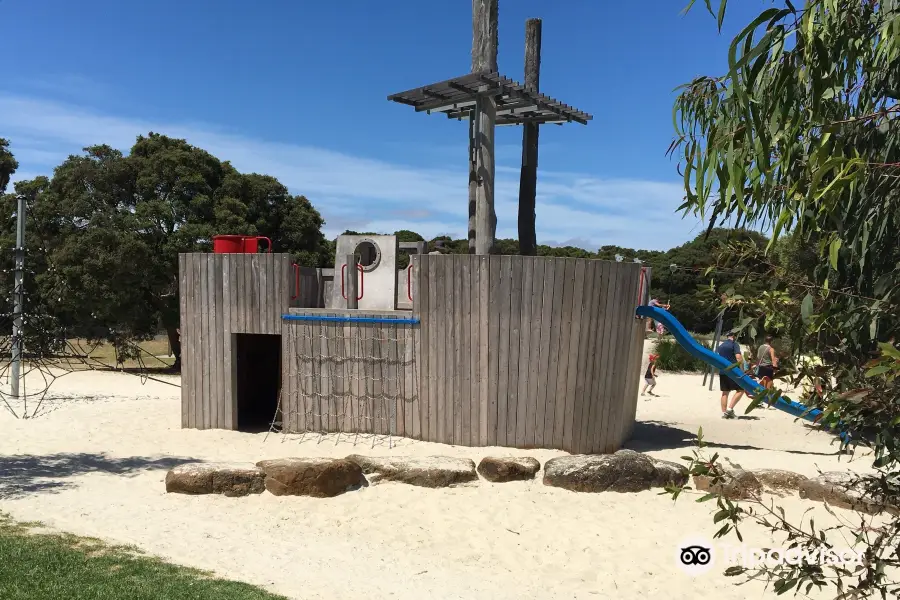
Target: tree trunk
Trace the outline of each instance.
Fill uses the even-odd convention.
[[[538,158],[539,126],[535,123],[526,123],[523,127],[522,150],[522,159],[520,176],[518,223],[520,255],[531,256],[536,255],[536,191]],[[541,29],[542,23],[540,19],[529,19],[526,23],[525,70],[525,88],[537,92],[539,87],[541,44]]]
[[[490,157],[478,156],[487,149],[482,145],[485,140],[481,135],[475,136],[474,119],[483,117],[473,110],[470,116],[469,141],[468,230],[469,252],[477,254],[489,253],[493,247],[496,224],[493,202],[493,164],[487,165],[489,168],[485,170],[484,158],[493,161],[493,119],[485,120],[479,124],[479,129],[490,129]],[[498,0],[472,0],[472,32],[471,69],[473,73],[498,71]],[[490,176],[490,181],[484,182],[485,175]],[[488,114],[492,114],[488,106]],[[478,238],[489,238],[484,240]]]

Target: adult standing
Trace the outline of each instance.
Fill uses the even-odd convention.
[[[734,408],[741,398],[744,392],[740,386],[730,377],[721,371],[719,376],[720,382],[722,417],[728,419],[735,417]],[[735,336],[734,332],[728,332],[726,340],[721,343],[717,349],[717,354],[725,359],[731,364],[743,365],[743,359],[739,345],[735,340]],[[735,392],[730,402],[728,401],[728,397],[731,391]]]
[[[762,383],[766,389],[771,389],[773,382],[775,369],[778,367],[778,359],[774,349],[772,346],[773,336],[767,335],[765,339],[765,343],[759,347],[757,357],[758,374]]]

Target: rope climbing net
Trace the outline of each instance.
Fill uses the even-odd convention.
[[[295,422],[284,424],[293,431],[348,434],[354,436],[354,441],[367,440],[374,445],[380,442],[392,447],[392,437],[396,435],[398,419],[402,419],[405,406],[416,398],[417,378],[413,331],[408,325],[385,323],[325,323],[312,321],[291,326],[288,343],[292,357],[291,375],[286,396],[292,405]]]

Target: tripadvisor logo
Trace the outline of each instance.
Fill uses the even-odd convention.
[[[712,569],[715,565],[716,554],[715,549],[709,541],[701,537],[693,537],[682,540],[675,548],[675,561],[677,566],[686,573],[693,576],[700,575],[705,573]]]
[[[752,569],[782,565],[798,566],[803,564],[832,565],[850,568],[864,564],[864,553],[850,548],[835,548],[810,550],[798,547],[788,548],[758,548],[745,545],[736,546],[730,545],[715,546],[703,537],[690,537],[676,545],[676,565],[687,574],[694,576],[706,573],[718,563],[722,569],[734,566]]]

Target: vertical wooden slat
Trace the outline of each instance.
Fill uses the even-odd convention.
[[[243,271],[244,264],[242,255],[230,255],[229,260],[231,267],[231,271],[234,282],[235,293],[234,302],[235,310],[232,316],[233,328],[233,333],[241,333],[245,331],[244,315],[246,314],[246,307],[247,289]]]
[[[231,276],[231,263],[229,254],[220,255],[220,271],[222,280],[221,287],[221,315],[220,336],[222,363],[221,373],[222,385],[222,400],[224,423],[224,428],[233,430],[237,429],[236,412],[236,399],[232,382],[232,375],[233,361],[231,340],[232,324],[231,318],[233,306],[233,294]]]
[[[452,260],[452,255],[438,255],[435,259],[438,284],[436,302],[436,312],[440,324],[439,335],[439,379],[438,384],[439,388],[438,425],[440,433],[439,438],[442,443],[453,444],[453,398],[449,380],[452,376],[452,366],[455,350],[452,337],[452,316],[453,291],[452,273],[449,268],[449,264]]]
[[[416,297],[420,319],[417,349],[419,362],[418,367],[418,419],[413,425],[413,436],[417,439],[430,440],[429,428],[430,388],[431,370],[431,338],[430,334],[431,328],[429,306],[430,285],[429,268],[430,258],[426,255],[417,257],[417,287],[418,293]]]
[[[442,313],[445,335],[443,347],[445,359],[443,375],[444,403],[445,443],[454,444],[456,431],[455,427],[458,404],[458,398],[455,389],[458,383],[456,364],[457,341],[454,336],[454,305],[455,301],[454,288],[454,268],[456,261],[454,255],[441,256],[439,262],[442,266],[443,282],[443,292],[441,296],[444,307]]]
[[[268,304],[267,299],[268,285],[266,263],[267,254],[254,254],[252,256],[254,264],[254,274],[257,279],[256,296],[256,308],[254,316],[254,333],[265,333],[267,329],[267,316],[266,309]]]
[[[594,272],[594,284],[589,301],[591,313],[591,330],[586,368],[591,375],[586,383],[585,392],[586,400],[582,410],[582,426],[578,452],[589,453],[594,451],[596,442],[602,433],[595,424],[597,414],[602,412],[602,408],[605,401],[601,393],[603,382],[602,370],[609,353],[614,352],[614,349],[603,343],[603,336],[609,322],[604,307],[604,296],[607,289],[609,272],[604,268],[608,261],[591,260],[588,265]]]
[[[522,326],[521,315],[523,300],[523,257],[513,256],[511,260],[510,311],[509,321],[510,329],[508,376],[507,422],[505,446],[515,446],[517,442],[516,433],[518,410],[520,400],[518,396],[518,382],[521,375],[519,368],[520,342]]]
[[[559,333],[558,366],[556,388],[554,403],[554,413],[552,443],[553,448],[560,449],[564,446],[565,413],[568,391],[569,352],[571,339],[573,312],[576,261],[572,258],[565,258],[564,265],[563,290],[559,320]]]
[[[581,443],[584,429],[583,415],[585,406],[588,400],[591,374],[589,368],[590,360],[590,352],[593,346],[592,341],[594,318],[594,313],[592,304],[595,278],[595,274],[592,261],[584,259],[585,275],[583,292],[581,298],[581,324],[578,348],[578,371],[576,375],[575,400],[573,416],[573,425],[571,446],[569,452],[582,453]]]
[[[361,366],[368,367],[368,376],[364,378],[372,382],[370,395],[374,421],[374,433],[381,434],[387,433],[388,417],[383,397],[385,388],[384,371],[385,345],[382,341],[385,334],[384,328],[386,325],[379,323],[360,324],[360,328],[364,330],[364,335],[369,335],[371,340],[370,353],[363,356],[367,358],[371,356],[372,360],[360,362]]]
[[[564,389],[565,399],[563,444],[562,448],[568,451],[572,448],[573,438],[574,417],[576,405],[577,393],[576,387],[578,370],[580,366],[579,355],[580,348],[579,344],[582,327],[582,310],[585,291],[585,259],[576,259],[571,315],[572,323],[568,350],[569,358],[567,384]]]
[[[489,320],[490,289],[491,283],[490,275],[493,258],[486,256],[478,256],[476,260],[478,264],[479,276],[477,295],[478,299],[479,335],[478,341],[479,363],[479,392],[480,408],[479,415],[481,431],[479,436],[481,445],[485,446],[489,445],[490,417],[491,400],[490,389],[492,378],[490,368],[490,353],[489,348],[491,343],[490,336],[491,328]]]
[[[269,311],[269,321],[268,328],[270,334],[278,334],[279,317],[283,310],[281,294],[283,274],[280,268],[281,262],[281,254],[269,254],[269,287],[271,294],[269,301],[270,306]]]
[[[607,400],[603,393],[604,377],[604,367],[610,358],[617,350],[604,342],[604,335],[609,326],[609,320],[604,300],[611,284],[610,278],[611,274],[610,267],[611,263],[604,261],[592,261],[598,274],[599,284],[595,289],[592,303],[597,322],[593,339],[593,355],[590,367],[593,373],[593,377],[589,394],[590,402],[584,414],[584,419],[586,427],[583,444],[584,452],[597,452],[599,440],[603,435],[602,426],[599,422]]]
[[[618,268],[617,287],[614,300],[614,319],[610,327],[615,346],[619,351],[615,359],[611,361],[612,371],[609,380],[609,396],[612,401],[609,434],[605,447],[605,451],[610,452],[614,451],[619,443],[618,436],[621,426],[621,420],[623,413],[624,391],[622,382],[627,376],[625,370],[629,362],[627,334],[626,330],[629,323],[624,318],[626,313],[623,304],[631,292],[625,268]]]
[[[190,325],[191,329],[190,334],[193,341],[191,345],[193,349],[191,371],[192,395],[191,417],[192,428],[202,428],[203,376],[203,365],[202,330],[201,323],[203,316],[201,309],[201,303],[202,293],[200,275],[200,262],[202,255],[192,253],[189,257],[189,271],[191,294],[192,316]]]
[[[516,410],[515,420],[516,424],[514,445],[521,448],[526,444],[528,392],[530,375],[529,370],[529,360],[531,344],[532,306],[532,299],[535,257],[524,256],[517,259],[521,265],[521,304],[519,312],[511,314],[511,319],[517,320],[519,324],[519,351],[517,363]]]
[[[548,407],[553,407],[553,395],[551,389],[555,392],[555,369],[551,370],[551,360],[556,365],[556,358],[553,346],[558,339],[553,330],[552,324],[556,307],[555,300],[560,295],[556,293],[556,273],[557,265],[562,264],[556,259],[542,259],[543,267],[543,272],[541,308],[541,315],[539,319],[541,342],[537,353],[536,362],[532,363],[532,368],[537,374],[537,382],[535,388],[535,420],[533,445],[538,448],[545,447],[546,424],[548,412]]]
[[[497,381],[497,435],[494,444],[504,446],[508,445],[507,438],[510,391],[510,349],[512,344],[511,333],[510,315],[512,303],[512,256],[500,256],[500,266],[499,275],[494,281],[499,281],[496,310],[499,317],[499,333],[496,339],[498,362]]]
[[[607,452],[612,445],[611,441],[614,436],[616,415],[615,410],[615,401],[612,396],[612,380],[614,376],[614,359],[605,362],[601,372],[603,379],[602,395],[604,399],[602,429],[602,445],[598,445],[598,451]],[[610,318],[611,324],[615,320],[617,288],[620,282],[621,265],[611,265],[610,270],[610,280],[605,296],[605,309]],[[618,348],[616,330],[612,327],[608,327],[604,334],[603,344],[612,348]]]
[[[210,405],[211,391],[210,387],[211,379],[211,359],[209,355],[210,340],[209,321],[210,310],[209,305],[210,292],[209,288],[208,263],[206,255],[200,255],[199,260],[200,294],[200,341],[202,366],[201,371],[202,383],[201,388],[202,400],[199,404],[200,411],[198,415],[199,428],[208,429],[212,426],[210,420],[211,410]]]
[[[192,349],[188,346],[189,342],[186,338],[185,332],[189,330],[188,323],[190,318],[188,294],[189,296],[188,285],[189,278],[187,270],[188,259],[186,254],[180,253],[178,258],[179,270],[179,322],[182,363],[181,411],[181,424],[182,428],[190,427],[189,411],[191,407],[190,380],[190,371],[187,367],[186,362],[187,357],[193,353]]]
[[[531,307],[528,361],[527,370],[529,374],[527,393],[526,428],[525,447],[535,447],[537,435],[538,413],[538,390],[542,379],[546,377],[546,372],[541,370],[541,356],[546,354],[544,347],[549,340],[542,338],[543,329],[542,316],[542,310],[544,298],[545,274],[545,268],[548,261],[543,258],[532,258],[534,272],[532,281],[531,298]],[[542,430],[543,414],[540,418]]]
[[[640,381],[643,374],[639,372],[642,364],[643,329],[641,321],[634,318],[633,308],[626,317],[628,321],[629,356],[630,360],[626,373],[625,406],[622,418],[620,418],[620,428],[617,447],[626,441],[630,437],[634,421]],[[634,303],[636,307],[640,284],[640,269],[634,269],[635,273],[626,275],[627,278],[634,282],[632,286]]]
[[[443,429],[440,425],[443,391],[442,392],[441,366],[444,349],[441,344],[443,337],[441,330],[443,323],[440,313],[443,303],[439,304],[439,290],[441,286],[438,277],[439,271],[437,257],[431,255],[428,262],[429,300],[429,328],[431,336],[429,342],[429,408],[428,412],[429,432],[429,441],[443,441]]]
[[[604,346],[597,341],[602,334],[604,326],[604,313],[600,308],[602,293],[604,288],[603,271],[603,261],[591,260],[588,267],[593,271],[594,281],[589,299],[589,309],[591,313],[591,321],[586,362],[585,399],[581,413],[581,423],[579,441],[579,452],[584,453],[590,452],[596,431],[590,419],[594,405],[602,402],[597,391],[601,381],[599,370],[604,354]]]
[[[369,393],[373,382],[362,378],[365,373],[365,365],[360,361],[371,345],[366,333],[358,323],[349,322],[344,329],[344,335],[348,341],[350,348],[348,356],[350,360],[346,361],[342,377],[334,384],[335,388],[333,398],[329,405],[328,427],[331,432],[339,430],[342,414],[351,414],[356,418],[359,430],[365,433],[372,431],[374,417]],[[333,352],[340,351],[341,339],[341,324],[337,322],[328,323],[329,356],[334,356]],[[371,350],[367,353],[371,356]]]
[[[471,348],[469,355],[470,385],[470,406],[471,426],[470,439],[473,446],[483,445],[487,441],[482,441],[482,432],[486,432],[485,419],[487,415],[482,413],[483,401],[481,390],[481,382],[482,378],[481,361],[482,352],[487,352],[481,337],[481,322],[480,291],[481,265],[484,257],[473,255],[469,261],[470,279],[468,311],[465,317],[468,324]]]
[[[471,332],[472,315],[471,292],[473,286],[471,265],[473,265],[475,256],[462,255],[457,257],[457,275],[456,280],[458,284],[454,292],[457,297],[454,303],[456,320],[458,369],[461,375],[459,383],[460,392],[459,397],[460,405],[460,437],[456,439],[457,444],[469,446],[473,445],[473,431],[477,431],[477,424],[473,427],[472,399],[473,377],[472,369],[473,355],[477,353],[477,348],[473,343]]]
[[[222,335],[220,327],[221,317],[221,254],[207,254],[209,297],[209,310],[210,340],[209,349],[211,378],[210,423],[212,428],[224,428],[224,408],[223,372],[222,374],[223,359],[221,352]]]

